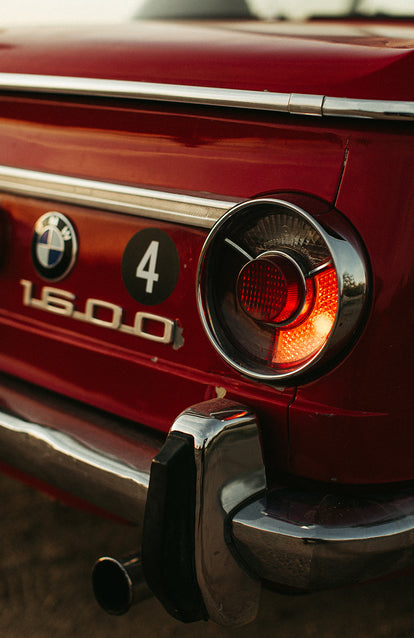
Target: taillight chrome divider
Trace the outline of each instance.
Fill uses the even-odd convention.
[[[364,249],[355,231],[340,213],[334,209],[315,217],[293,202],[274,198],[260,198],[236,205],[215,224],[206,241],[200,258],[197,282],[197,298],[202,323],[213,346],[234,369],[254,379],[271,383],[288,383],[319,374],[343,350],[352,346],[361,327],[368,300],[369,270]],[[277,300],[277,295],[287,298],[289,285],[287,271],[280,260],[285,260],[286,267],[291,263],[297,275],[297,312],[288,313],[283,321],[273,320],[268,310]],[[273,273],[263,275],[259,266],[273,258],[275,271],[279,262],[280,278],[276,284],[277,275]],[[255,283],[255,275],[260,289],[257,295],[255,310],[251,311],[247,297]],[[239,291],[240,276],[250,287],[245,299]],[[273,347],[271,339],[272,326],[277,328]],[[276,348],[280,348],[280,338],[284,340],[279,361]],[[300,289],[303,284],[306,302],[300,298]],[[313,198],[309,197],[309,211],[313,209]],[[263,314],[256,310],[263,301]],[[319,211],[320,201],[314,210]]]

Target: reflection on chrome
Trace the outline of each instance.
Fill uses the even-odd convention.
[[[26,93],[54,94],[136,100],[148,100],[198,105],[289,113],[295,115],[354,117],[387,120],[414,120],[414,101],[375,100],[352,98],[339,98],[321,95],[274,92],[180,85],[74,77],[15,74],[11,73],[0,73],[0,92],[11,91]]]

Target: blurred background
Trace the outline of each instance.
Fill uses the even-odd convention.
[[[157,4],[164,5],[169,8],[171,5],[182,4],[182,0],[121,0],[0,0],[0,27],[14,24],[19,25],[62,24],[68,23],[77,24],[90,22],[107,23],[120,22],[131,19],[145,5]],[[368,13],[389,12],[395,15],[408,15],[413,13],[414,7],[414,0],[246,0],[247,5],[255,14],[267,18],[278,16],[294,19],[301,19],[311,15],[327,13],[334,14],[340,14],[355,8]],[[188,0],[189,6],[203,6],[210,4],[205,0]],[[219,4],[224,7],[227,0],[220,0]]]

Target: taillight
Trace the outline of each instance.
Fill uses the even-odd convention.
[[[275,199],[257,199],[237,206],[220,219],[207,238],[200,261],[198,279],[198,303],[204,326],[212,343],[229,364],[248,376],[267,381],[288,381],[318,368],[354,342],[366,306],[367,292],[367,269],[361,245],[353,230],[339,213],[332,211],[316,219],[295,204]]]

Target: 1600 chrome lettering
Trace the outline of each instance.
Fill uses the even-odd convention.
[[[126,325],[122,323],[123,307],[100,299],[88,298],[85,303],[84,311],[79,311],[75,306],[76,295],[71,292],[48,286],[43,287],[39,298],[34,297],[34,285],[31,281],[23,279],[20,282],[23,287],[23,305],[36,308],[52,313],[69,317],[81,321],[121,332],[164,344],[173,344],[176,330],[176,323],[169,319],[145,312],[136,312],[133,325]],[[159,324],[161,334],[155,334],[149,331],[149,321]],[[105,319],[97,316],[99,310],[104,311],[108,314],[109,318]]]

